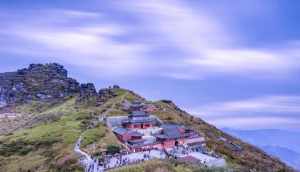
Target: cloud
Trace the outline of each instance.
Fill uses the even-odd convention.
[[[225,19],[230,17],[237,18],[241,16],[220,16],[202,4],[191,5],[191,3],[175,0],[167,0],[161,1],[150,0],[144,1],[119,3],[110,1],[104,5],[110,7],[104,10],[103,2],[93,5],[93,11],[83,10],[79,8],[75,10],[69,6],[62,9],[50,9],[46,7],[39,10],[20,10],[16,11],[4,10],[0,12],[1,25],[0,30],[0,54],[16,54],[21,58],[29,58],[34,62],[36,58],[41,58],[44,62],[55,61],[79,68],[93,78],[98,76],[116,79],[130,78],[134,76],[152,76],[148,78],[166,77],[181,80],[203,80],[212,76],[232,79],[236,76],[246,79],[251,77],[260,78],[268,78],[288,77],[300,68],[300,59],[299,55],[300,47],[299,40],[287,40],[258,47],[250,46],[244,37],[250,37],[248,32],[240,32]],[[299,119],[299,96],[271,96],[211,104],[192,109],[195,113],[199,113],[206,119],[221,125],[232,122],[240,126],[247,125],[255,125],[255,121],[262,123],[267,122],[268,117],[273,115],[270,124],[278,126],[281,120],[283,125],[292,124],[293,120]],[[257,15],[262,13],[254,13],[249,6],[242,3],[243,9],[248,9],[247,15]],[[236,9],[240,6],[235,4]],[[257,42],[263,41],[258,38]]]
[[[87,68],[91,71],[100,72],[104,75],[115,76],[132,75],[139,70],[143,64],[143,54],[147,52],[147,47],[139,43],[132,43],[119,41],[117,38],[127,34],[128,29],[116,23],[110,23],[106,21],[99,20],[100,15],[96,13],[70,10],[48,10],[46,13],[46,17],[60,17],[60,25],[56,25],[56,21],[53,24],[51,20],[40,23],[39,20],[45,16],[32,17],[32,21],[27,21],[17,24],[13,23],[7,28],[0,29],[0,34],[4,35],[17,40],[21,43],[4,44],[1,49],[2,52],[9,51],[15,53],[26,55],[47,57],[52,56],[49,60],[53,60],[69,64],[80,67]],[[91,24],[81,24],[77,18],[89,20]],[[22,29],[20,29],[20,25],[22,25]]]
[[[300,121],[293,119],[295,118],[275,117],[268,117],[263,116],[259,117],[237,117],[219,118],[209,119],[208,121],[213,124],[221,128],[224,128],[228,127],[232,128],[249,130],[258,129],[300,129],[299,124],[300,126]]]
[[[221,17],[215,16],[206,11],[205,7],[197,6],[197,9],[183,2],[177,1],[150,1],[140,3],[129,3],[128,7],[129,11],[135,11],[142,21],[143,25],[149,30],[159,35],[158,40],[154,40],[154,44],[158,46],[164,46],[171,44],[175,47],[176,51],[180,51],[184,54],[175,61],[182,66],[166,66],[168,69],[165,76],[177,79],[200,79],[206,76],[217,74],[241,75],[249,77],[269,77],[272,75],[286,74],[293,71],[299,67],[299,56],[289,50],[294,48],[299,49],[299,47],[285,47],[285,49],[261,49],[241,46],[241,39],[239,33],[233,33],[231,28],[224,21],[220,21]],[[172,61],[165,61],[165,63],[172,63]]]
[[[143,25],[148,28],[151,32],[156,32],[162,38],[156,41],[161,43],[161,39],[167,43],[175,44],[180,49],[189,53],[193,52],[197,54],[202,48],[214,46],[223,46],[224,43],[228,43],[230,34],[226,31],[224,26],[218,21],[214,18],[208,15],[202,8],[198,9],[194,9],[186,4],[179,1],[173,1],[167,0],[163,1],[159,1],[149,0],[151,1],[136,3],[128,3],[127,7],[129,11],[133,11],[139,14],[141,20]]]
[[[290,128],[298,126],[295,124],[300,124],[300,96],[277,95],[273,96],[258,97],[242,100],[215,103],[206,105],[189,110],[194,114],[201,117],[218,126],[223,127],[231,127],[248,128],[249,126],[257,128],[284,127]]]
[[[197,58],[187,59],[187,63],[201,67],[205,67],[210,68],[210,70],[222,72],[231,72],[235,73],[242,72],[251,72],[262,73],[267,72],[267,74],[280,72],[290,70],[294,65],[292,62],[284,58],[284,55],[276,52],[261,51],[257,50],[245,49],[212,49],[205,52],[204,58]]]
[[[275,96],[271,96],[259,97],[243,100],[216,103],[200,107],[199,110],[201,109],[203,111],[207,114],[212,115],[212,113],[219,112],[224,112],[222,113],[230,112],[234,112],[249,111],[254,112],[275,113],[280,113],[287,112],[300,113],[300,97],[298,96],[277,95]]]
[[[65,18],[66,17],[81,18],[96,18],[101,16],[101,14],[96,12],[85,11],[81,10],[79,12],[79,10],[63,9],[64,10],[60,9],[53,9],[48,11],[50,14],[51,15],[55,12],[56,12],[60,15],[63,14]]]
[[[173,78],[179,80],[198,80],[213,76],[228,75],[232,76],[241,75],[247,77],[263,77],[276,78],[281,76],[285,77],[299,68],[299,45],[294,44],[278,48],[255,48],[246,46],[241,37],[241,33],[237,33],[226,21],[209,10],[204,5],[193,6],[185,1],[169,0],[160,1],[151,0],[135,2],[129,1],[122,4],[108,1],[109,10],[88,11],[84,10],[75,10],[71,8],[23,11],[21,10],[14,14],[7,15],[5,11],[0,13],[3,26],[0,30],[1,37],[0,42],[2,46],[0,50],[3,53],[15,53],[25,56],[53,57],[48,59],[69,64],[88,69],[106,76],[119,78],[125,76],[153,76]],[[95,3],[95,9],[99,6],[104,5]]]
[[[160,76],[165,77],[181,80],[198,80],[200,79],[199,75],[195,75],[190,73],[186,73],[178,72],[179,73],[173,72],[170,73],[168,72],[164,73],[163,72]]]

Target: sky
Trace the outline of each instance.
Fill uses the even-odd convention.
[[[238,0],[228,1],[224,0],[196,1],[162,0],[125,0],[121,1],[101,0],[74,0],[70,1],[52,0],[1,0],[0,5],[0,72],[11,71],[25,67],[31,63],[42,63],[57,62],[62,64],[68,69],[70,76],[75,78],[82,82],[93,82],[99,88],[115,84],[132,90],[151,100],[166,99],[171,99],[183,109],[206,120],[220,128],[250,129],[279,129],[300,131],[300,25],[299,21],[300,13],[300,1],[291,2],[276,0]]]

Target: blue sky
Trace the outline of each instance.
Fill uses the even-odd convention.
[[[203,1],[153,0],[141,1],[75,0],[69,1],[53,0],[49,1],[29,0],[5,0],[0,2],[0,72],[9,71],[24,67],[31,63],[60,62],[69,70],[71,76],[83,82],[94,82],[98,88],[105,87],[112,84],[117,84],[133,90],[150,99],[171,99],[183,108],[190,112],[203,118],[216,126],[244,129],[250,129],[271,128],[300,131],[300,31],[300,24],[298,20],[300,16],[300,2],[294,1],[293,4],[284,1],[268,0],[263,1],[255,0],[247,1],[243,0],[227,1],[219,0]]]

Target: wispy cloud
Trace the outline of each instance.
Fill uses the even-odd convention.
[[[207,12],[205,8],[198,7],[196,9],[180,1],[146,1],[148,2],[129,4],[128,6],[129,10],[134,11],[138,13],[145,27],[160,36],[155,45],[165,46],[162,44],[171,44],[175,46],[177,51],[184,52],[177,62],[182,66],[169,66],[168,74],[163,75],[177,79],[198,79],[215,73],[220,74],[243,75],[253,77],[270,77],[270,74],[278,74],[291,72],[298,67],[299,63],[295,64],[299,59],[298,55],[290,52],[296,47],[287,47],[284,49],[261,49],[245,47],[240,47],[240,36],[231,32],[231,28],[223,21],[218,20],[220,18]],[[172,61],[168,61],[165,63],[172,63]]]
[[[249,74],[250,72],[261,73],[261,74],[265,73],[269,75],[271,73],[280,73],[288,71],[295,67],[292,60],[287,57],[279,52],[271,52],[252,49],[212,49],[206,51],[203,58],[196,58],[188,59],[187,63],[201,67],[209,68],[213,71],[223,72],[238,73],[240,72]],[[285,55],[290,55],[289,53]]]
[[[196,8],[190,4],[182,1],[172,0],[156,1],[151,0],[135,2],[127,1],[123,4],[112,2],[105,4],[115,10],[92,11],[67,9],[49,9],[41,11],[34,10],[24,11],[20,10],[18,14],[7,15],[5,11],[0,13],[3,26],[0,30],[0,34],[3,38],[0,42],[2,46],[0,51],[20,54],[26,56],[55,57],[50,59],[82,67],[114,77],[138,75],[148,75],[189,80],[197,80],[216,75],[241,75],[247,77],[272,77],[285,76],[299,68],[299,45],[295,44],[277,48],[258,48],[243,46],[240,33],[236,33],[230,25],[220,17],[200,5]],[[95,3],[95,8],[102,5]],[[277,47],[284,43],[277,43]]]
[[[1,51],[12,51],[10,52],[26,55],[46,57],[52,56],[49,60],[62,62],[100,72],[107,75],[115,75],[134,74],[134,71],[140,70],[143,60],[143,54],[146,53],[147,49],[144,45],[137,43],[131,43],[119,41],[115,38],[123,35],[128,32],[127,28],[117,24],[118,23],[110,23],[99,20],[97,13],[93,13],[81,11],[67,10],[48,10],[45,15],[32,17],[32,21],[25,21],[18,24],[12,23],[6,28],[0,29],[0,34],[4,35],[17,40],[22,43],[3,44]],[[52,22],[51,20],[43,22],[37,22],[42,17],[56,17],[60,17],[60,25],[56,25],[56,22]],[[82,24],[77,21],[78,18],[87,20],[91,20],[91,24]],[[97,22],[93,20],[98,20]]]
[[[243,100],[224,102],[219,103],[215,103],[198,108],[202,110],[207,113],[205,114],[211,115],[216,112],[239,112],[243,111],[260,112],[269,112],[273,113],[290,112],[300,113],[300,97],[298,96],[289,96],[284,95],[280,96],[269,96],[254,98]]]
[[[265,129],[300,129],[299,127],[300,123],[297,119],[293,118],[280,117],[276,117],[268,116],[269,117],[264,116],[258,117],[259,116],[256,116],[252,117],[234,117],[222,118],[208,119],[209,122],[221,128],[227,128],[227,127],[246,130]]]
[[[243,82],[250,78],[258,78],[265,83],[275,78],[288,78],[298,74],[300,69],[300,40],[285,39],[280,41],[268,42],[262,46],[253,46],[244,38],[256,35],[238,31],[227,18],[236,19],[239,15],[222,16],[200,3],[175,0],[166,0],[160,1],[148,0],[146,1],[126,1],[122,3],[110,1],[100,2],[95,1],[92,12],[79,7],[75,9],[68,5],[64,8],[56,9],[44,7],[40,10],[34,9],[19,9],[15,11],[6,8],[0,12],[1,25],[0,30],[0,52],[1,58],[5,58],[7,54],[17,54],[17,58],[27,58],[34,62],[38,57],[43,62],[55,61],[77,67],[76,70],[85,72],[85,76],[92,76],[94,80],[99,76],[117,80],[137,76],[147,77],[156,79],[169,78],[177,80],[208,80],[217,78],[232,79],[242,79],[238,82]],[[192,109],[195,113],[199,114],[211,122],[222,125],[233,123],[240,126],[247,125],[255,125],[255,121],[262,124],[270,118],[270,125],[287,125],[299,121],[299,96],[268,96],[242,100],[216,103]],[[248,17],[258,17],[269,14],[272,10],[268,3],[256,0],[257,5],[262,13],[258,13],[246,2],[235,3],[233,7],[239,9],[236,15],[246,11]],[[216,90],[207,87],[208,95]],[[264,41],[258,38],[257,42]],[[108,7],[105,11],[103,5]],[[268,6],[266,11],[263,6]],[[231,6],[227,8],[231,11]],[[220,82],[220,87],[224,86]]]
[[[192,113],[204,118],[214,124],[223,127],[233,127],[246,128],[251,127],[268,128],[273,127],[277,128],[284,127],[290,128],[299,126],[300,122],[300,96],[292,96],[282,95],[280,96],[271,96],[259,97],[243,100],[215,103],[206,105],[192,109],[191,110]]]

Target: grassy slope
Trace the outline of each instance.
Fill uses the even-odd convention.
[[[6,156],[0,156],[1,162],[1,170],[9,172],[10,171],[15,171],[19,170],[24,171],[28,170],[35,171],[48,171],[52,168],[54,169],[59,168],[57,162],[62,158],[68,156],[67,161],[74,161],[74,156],[72,153],[72,145],[79,136],[82,131],[81,125],[83,120],[81,120],[83,116],[88,116],[87,112],[79,112],[74,109],[75,99],[73,98],[58,106],[55,106],[38,115],[53,113],[64,113],[65,115],[55,121],[49,123],[45,123],[32,128],[22,130],[15,132],[11,135],[5,136],[1,136],[0,139],[2,143],[0,150]],[[32,159],[37,159],[40,161],[32,161]],[[70,169],[75,169],[78,167],[70,167]],[[23,163],[16,163],[21,162]]]
[[[117,140],[113,136],[111,132],[104,126],[100,124],[96,125],[93,129],[88,127],[90,122],[91,121],[96,119],[95,115],[100,113],[106,107],[100,106],[101,107],[76,106],[75,99],[77,98],[72,98],[59,105],[50,106],[45,104],[46,108],[42,113],[35,112],[39,116],[60,113],[64,114],[60,118],[48,123],[43,123],[32,128],[17,131],[10,135],[0,136],[0,172],[30,171],[82,171],[82,169],[78,166],[76,157],[73,152],[73,148],[74,144],[81,134],[83,137],[82,146],[88,150],[88,145],[95,142],[98,148],[104,148],[108,144],[118,144]],[[24,106],[25,105],[18,107],[18,111],[34,112],[34,107],[32,105]]]
[[[15,132],[11,135],[4,136],[0,136],[0,172],[14,172],[19,170],[28,171],[28,170],[41,172],[46,171],[82,171],[77,162],[77,158],[73,152],[73,145],[81,133],[83,137],[82,145],[84,150],[90,153],[95,153],[104,149],[110,144],[120,144],[108,128],[101,124],[96,125],[92,128],[89,127],[91,122],[96,120],[96,114],[104,113],[110,116],[117,115],[126,113],[121,108],[121,103],[124,99],[131,101],[135,99],[143,99],[130,91],[122,90],[115,90],[118,96],[110,99],[104,104],[99,107],[86,105],[76,106],[74,97],[61,104],[43,106],[37,103],[34,105],[42,109],[37,115],[42,115],[63,113],[63,116],[51,122],[41,124],[32,128]],[[240,165],[245,166],[247,170],[252,167],[257,167],[264,171],[271,166],[275,172],[285,166],[279,162],[270,158],[259,150],[249,145],[231,137],[202,121],[191,117],[177,108],[173,104],[160,102],[153,102],[159,109],[154,113],[160,118],[165,121],[182,123],[186,125],[191,126],[200,132],[203,133],[208,141],[207,145],[217,152],[225,154],[230,163],[230,168],[239,171],[245,170]],[[178,164],[178,162],[154,161],[115,170],[116,172],[137,171],[153,171],[170,172],[185,171],[189,172],[204,171],[218,171],[215,169],[202,169],[184,164]],[[220,136],[228,138],[241,145],[247,150],[240,154],[235,154],[216,140]],[[19,111],[34,111],[36,107],[31,107],[21,106]]]

